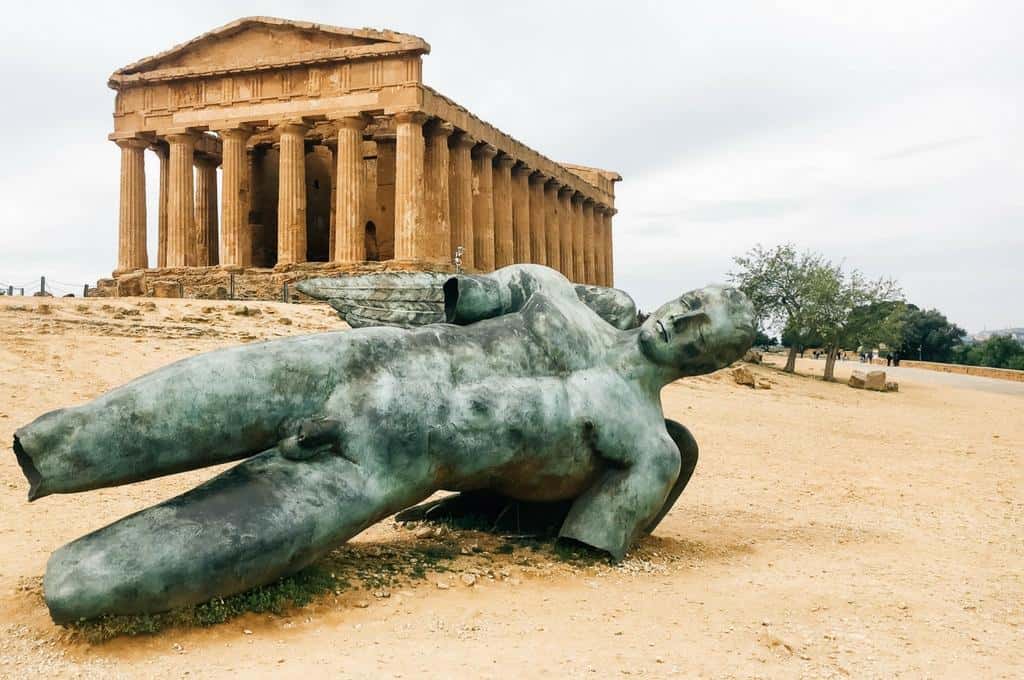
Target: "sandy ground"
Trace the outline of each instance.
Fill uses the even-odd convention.
[[[170,631],[92,645],[50,623],[38,589],[48,554],[63,543],[194,485],[211,474],[210,470],[79,495],[50,497],[30,505],[9,444],[14,429],[50,409],[82,402],[126,380],[177,359],[218,346],[338,327],[339,321],[324,307],[250,303],[259,315],[237,315],[238,303],[192,301],[0,300],[0,676],[7,677],[352,677],[850,677],[1021,678],[1024,623],[1024,467],[1024,397],[901,378],[901,392],[880,395],[757,367],[774,384],[770,391],[738,387],[724,372],[671,385],[663,391],[666,414],[690,426],[701,444],[701,460],[690,486],[666,521],[620,565],[574,566],[526,549],[455,556],[449,569],[376,595],[357,587],[281,616],[251,614],[211,628]],[[386,520],[354,541],[367,555],[426,541]],[[453,537],[465,548],[486,539],[470,531]],[[468,587],[459,576],[472,572],[479,578]]]

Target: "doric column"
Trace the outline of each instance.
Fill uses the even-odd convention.
[[[607,286],[607,280],[605,254],[604,217],[605,206],[599,204],[594,207],[593,214],[594,240],[595,278],[596,285]]]
[[[249,198],[250,188],[246,144],[250,134],[249,129],[239,128],[218,131],[222,144],[222,187],[220,264],[231,266],[250,266],[251,258],[244,249],[245,240],[245,232],[248,227]]]
[[[167,134],[169,146],[168,214],[166,267],[179,267],[192,265],[195,219],[193,207],[193,158],[196,136],[191,133]]]
[[[605,254],[607,286],[614,287],[614,268],[612,222],[612,218],[615,213],[615,208],[606,210],[604,219],[605,243]]]
[[[573,230],[573,220],[572,197],[575,192],[571,187],[563,186],[558,190],[559,213],[560,266],[560,271],[571,281],[576,281],[574,269],[573,240],[572,236]]]
[[[595,203],[592,199],[586,198],[582,205],[583,235],[582,241],[584,265],[584,273],[583,282],[592,285],[597,285],[596,275],[595,248],[594,208]]]
[[[278,215],[277,226],[278,246],[277,265],[305,262],[307,253],[306,198],[305,173],[305,135],[309,128],[306,124],[299,122],[288,122],[279,127],[280,134],[278,192]]]
[[[513,261],[517,263],[531,263],[530,201],[529,178],[532,170],[523,164],[518,164],[513,168],[512,181],[512,219],[513,241]]]
[[[119,239],[117,271],[121,272],[148,267],[146,243],[146,209],[144,152],[148,145],[144,140],[132,138],[116,140],[121,152],[119,227]]]
[[[194,265],[199,266],[212,266],[219,264],[219,239],[218,228],[216,160],[204,155],[195,156],[195,203],[195,248]]]
[[[363,203],[365,193],[362,143],[367,120],[362,116],[347,116],[339,119],[335,171],[334,245],[331,259],[340,262],[355,262],[365,260],[365,209]]]
[[[423,125],[427,118],[422,112],[403,112],[395,115],[396,127],[395,220],[395,246],[394,259],[399,260],[421,259],[424,255],[419,249],[422,241],[422,232],[424,219],[424,163],[425,145],[423,133]]]
[[[481,272],[493,271],[495,267],[495,234],[493,192],[493,160],[498,151],[492,145],[484,143],[474,148],[473,155],[473,199],[474,267]]]
[[[424,134],[426,139],[424,169],[425,180],[426,208],[422,248],[423,257],[431,261],[442,263],[451,263],[455,254],[451,249],[451,229],[449,183],[449,166],[450,162],[448,140],[454,130],[452,124],[437,120],[424,127]]]
[[[530,262],[543,265],[547,262],[546,225],[546,205],[544,191],[544,185],[548,178],[543,173],[535,172],[529,176],[529,202]]]
[[[459,246],[463,247],[462,263],[465,268],[475,268],[473,220],[473,163],[470,152],[477,141],[467,133],[461,132],[450,138],[449,189],[451,236],[450,251],[453,255]]]
[[[546,265],[551,268],[561,272],[561,245],[558,192],[560,185],[553,177],[545,185],[545,199],[546,213],[545,217],[546,233]]]
[[[494,214],[495,246],[495,269],[514,263],[513,213],[511,185],[511,169],[515,162],[510,156],[502,154],[495,159],[493,182]]]
[[[574,281],[578,283],[585,283],[585,259],[583,249],[584,226],[583,223],[583,208],[584,196],[580,193],[574,193],[572,197],[572,240]]]
[[[158,242],[157,267],[165,267],[167,260],[167,216],[169,169],[168,148],[166,143],[159,141],[151,147],[159,159],[158,219]]]

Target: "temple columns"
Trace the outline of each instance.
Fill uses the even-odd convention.
[[[148,260],[146,244],[146,211],[144,154],[148,144],[142,139],[123,139],[115,141],[121,150],[120,196],[119,219],[119,242],[117,268],[119,272],[148,267]]]
[[[603,216],[605,208],[601,205],[595,205],[593,212],[594,250],[595,272],[595,285],[606,286],[607,282],[605,255],[604,230]]]
[[[305,135],[309,128],[303,123],[290,122],[280,125],[278,193],[277,248],[277,265],[282,265],[305,262],[307,254],[306,196],[305,167]]]
[[[605,211],[603,222],[604,222],[604,242],[605,252],[606,286],[610,287],[614,287],[613,249],[612,226],[612,217],[615,211],[614,209],[609,209]]]
[[[530,262],[543,265],[547,262],[546,205],[544,190],[544,186],[547,180],[547,176],[539,172],[535,172],[528,177],[529,202]]]
[[[244,248],[248,241],[244,233],[248,228],[250,187],[246,144],[250,133],[247,129],[235,128],[219,132],[222,143],[222,190],[220,264],[232,266],[251,266],[251,251]]]
[[[513,167],[512,180],[512,219],[513,241],[513,261],[517,263],[528,263],[533,261],[531,257],[530,197],[529,178],[532,170],[521,163]]]
[[[473,217],[473,163],[470,152],[477,140],[465,133],[459,133],[451,138],[450,145],[449,174],[449,191],[451,236],[450,249],[453,256],[459,246],[463,247],[462,264],[465,268],[475,268]]]
[[[193,264],[192,257],[194,252],[193,241],[195,218],[193,207],[193,156],[196,138],[194,134],[188,133],[168,134],[169,152],[169,166],[167,213],[167,243],[166,266],[171,267],[189,266]]]
[[[578,283],[585,283],[585,259],[583,249],[584,226],[583,221],[583,204],[585,197],[579,193],[575,193],[572,197],[572,241],[573,263],[573,280]]]
[[[447,263],[452,261],[454,254],[451,248],[451,231],[449,177],[449,166],[450,162],[448,140],[454,129],[451,124],[440,121],[435,121],[424,128],[425,141],[425,220],[421,250],[421,257],[434,262]]]
[[[495,147],[485,143],[475,148],[473,154],[473,199],[474,267],[481,272],[493,271],[495,267],[495,233],[493,191],[493,160],[497,152]]]
[[[495,258],[494,265],[495,269],[513,264],[514,258],[513,215],[511,184],[511,169],[516,160],[506,155],[501,155],[495,160],[493,182],[495,246]]]
[[[546,263],[548,267],[561,271],[561,247],[558,190],[560,186],[555,179],[551,179],[545,185],[545,199],[546,213],[545,217],[547,238],[546,239]]]
[[[168,147],[164,142],[158,142],[151,147],[159,160],[158,218],[158,227],[157,231],[158,239],[157,267],[165,267],[167,260],[167,216],[169,169]]]
[[[201,155],[195,157],[195,197],[194,202],[195,218],[194,265],[199,266],[215,266],[219,262],[217,192],[217,163],[215,159]]]
[[[560,270],[571,282],[576,280],[574,269],[573,242],[572,236],[573,228],[573,221],[572,198],[574,191],[571,187],[561,186],[558,192],[559,235],[560,247]]]
[[[582,240],[583,248],[584,271],[583,282],[592,285],[597,285],[595,263],[595,252],[594,205],[594,201],[588,198],[584,201],[582,206],[583,236]]]
[[[363,205],[365,192],[362,144],[363,132],[367,123],[363,116],[347,116],[339,119],[336,158],[336,167],[333,187],[335,191],[334,224],[334,243],[330,259],[340,262],[358,262],[366,259],[364,217],[365,210]]]
[[[394,260],[420,259],[424,254],[418,250],[421,242],[424,217],[424,163],[425,145],[423,133],[423,126],[427,116],[420,112],[404,112],[395,115],[396,129],[395,221],[395,243]]]

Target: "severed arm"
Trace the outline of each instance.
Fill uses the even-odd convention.
[[[679,476],[681,464],[679,448],[664,431],[634,444],[635,448],[620,455],[610,454],[602,448],[601,453],[609,461],[609,466],[597,482],[574,501],[558,537],[572,539],[609,553],[615,560],[621,560],[633,541],[657,519]]]

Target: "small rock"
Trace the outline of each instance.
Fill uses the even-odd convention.
[[[743,357],[743,361],[749,363],[757,364],[761,364],[763,360],[763,355],[761,351],[754,348],[752,348],[747,351]]]
[[[463,573],[461,576],[461,580],[465,585],[470,587],[475,585],[477,578],[474,574],[468,573]]]
[[[765,379],[760,378],[756,380],[756,389],[768,390],[771,389],[772,385],[769,381]]]
[[[414,535],[417,538],[423,539],[432,537],[435,533],[433,528],[429,526],[421,526],[415,530]]]
[[[290,318],[286,317],[278,317],[278,322],[283,325],[289,325],[289,326],[293,324],[293,322]]]
[[[360,600],[362,601],[357,601],[354,606],[358,608],[368,608],[369,606],[369,602],[364,600]]]
[[[244,629],[243,632],[244,635],[252,635],[253,633],[253,631],[249,629]]]
[[[437,582],[436,584],[436,588],[444,590],[449,589],[449,584],[444,582]]]
[[[741,366],[732,370],[731,374],[735,383],[739,385],[749,386],[753,388],[755,385],[755,378],[752,372],[745,367]]]

